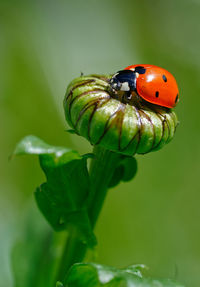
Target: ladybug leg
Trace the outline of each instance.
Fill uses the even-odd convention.
[[[132,96],[132,93],[130,91],[126,91],[125,93],[124,91],[124,96],[127,100],[131,100]]]
[[[124,93],[123,91],[122,102],[127,103],[129,103],[132,98],[132,95],[130,91],[125,91]]]

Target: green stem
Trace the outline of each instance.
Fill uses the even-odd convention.
[[[87,245],[82,242],[79,237],[78,232],[78,231],[75,226],[69,230],[69,234],[66,241],[63,252],[61,260],[59,266],[58,274],[56,280],[56,281],[60,280],[59,281],[63,282],[67,272],[71,266],[75,263],[80,262],[84,256],[87,249]]]
[[[98,146],[96,146],[93,151],[95,156],[91,163],[90,169],[90,173],[91,187],[92,188],[90,198],[89,196],[88,208],[89,216],[93,229],[95,225],[105,199],[107,192],[109,183],[118,164],[123,156],[122,155],[102,148]]]
[[[120,161],[123,156],[119,154],[105,149],[95,145],[94,150],[94,157],[91,162],[89,174],[90,174],[91,188],[90,195],[88,199],[88,212],[90,221],[93,229],[94,228],[100,212],[102,208],[104,200],[106,196],[108,188],[108,185],[115,170]],[[69,234],[60,264],[57,280],[63,281],[69,268],[75,263],[83,261],[85,255],[87,250],[87,245],[80,240],[78,233],[75,227],[74,227]]]

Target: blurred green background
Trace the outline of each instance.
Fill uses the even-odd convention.
[[[98,243],[96,262],[122,267],[135,263],[143,263],[150,267],[150,275],[157,277],[172,277],[190,287],[197,287],[200,283],[200,183],[199,179],[200,163],[200,123],[199,119],[200,89],[199,79],[200,69],[200,0],[142,0],[138,1],[130,0],[123,1],[113,0],[77,0],[71,1],[63,0],[53,1],[49,0],[19,1],[0,0],[0,123],[1,129],[0,152],[1,160],[0,187],[1,191],[0,210],[0,286],[28,287],[33,286],[48,286],[48,284],[36,283],[39,265],[47,266],[48,262],[41,261],[41,245],[44,250],[48,245],[48,238],[52,238],[51,230],[37,209],[33,195],[34,190],[44,179],[36,158],[22,157],[8,162],[8,157],[17,142],[26,135],[31,134],[37,135],[51,144],[67,146],[78,150],[82,153],[91,151],[91,146],[78,136],[67,134],[62,104],[63,97],[68,83],[82,72],[86,74],[93,73],[113,73],[131,64],[142,63],[154,64],[165,68],[175,75],[180,88],[180,103],[176,109],[180,122],[174,140],[159,152],[137,157],[138,163],[138,174],[132,182],[118,186],[110,191],[96,228]],[[60,250],[58,244],[51,250],[52,254]]]

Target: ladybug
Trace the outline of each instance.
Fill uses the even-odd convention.
[[[169,108],[175,107],[179,100],[179,92],[177,84],[175,79],[171,73],[164,69],[153,65],[143,64],[145,65],[131,65],[113,75],[113,76],[110,80],[111,89],[115,94],[119,92],[124,94],[128,100],[131,100],[135,95],[140,97],[144,100],[153,104]]]

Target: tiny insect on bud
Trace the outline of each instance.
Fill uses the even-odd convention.
[[[175,112],[170,109],[142,101],[138,101],[137,97],[133,97],[129,98],[124,96],[125,92],[121,95],[112,92],[112,83],[110,83],[111,76],[89,75],[91,76],[82,76],[74,80],[69,85],[64,100],[64,106],[66,119],[69,125],[80,135],[89,140],[92,145],[98,145],[110,150],[126,155],[142,154],[157,150],[161,148],[173,138],[178,122]]]

